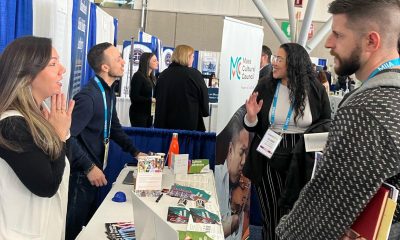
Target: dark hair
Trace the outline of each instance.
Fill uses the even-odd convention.
[[[271,58],[272,52],[270,48],[268,46],[264,45],[262,47],[262,54],[264,54],[268,56],[268,61],[271,62]]]
[[[328,82],[326,74],[324,71],[319,71],[318,74],[318,79],[320,83],[323,83]]]
[[[106,42],[95,45],[91,48],[87,56],[88,62],[90,66],[94,71],[97,74],[101,72],[101,66],[104,62],[104,51],[110,47],[113,46],[111,43]]]
[[[155,80],[154,71],[153,69],[149,77],[148,73],[149,68],[150,70],[150,59],[156,54],[152,53],[150,53],[144,52],[146,53],[142,53],[140,57],[139,64],[138,72],[142,73],[145,77],[145,78],[154,82]]]
[[[326,71],[327,70],[327,66],[325,66],[327,65],[323,66],[323,70]]]
[[[289,98],[294,110],[294,118],[295,124],[298,119],[304,115],[305,106],[306,102],[305,101],[309,90],[310,82],[315,80],[315,75],[313,74],[312,63],[310,58],[306,50],[300,45],[296,43],[285,43],[280,46],[287,54],[286,62],[287,66],[288,85],[289,91]]]
[[[400,0],[334,0],[329,5],[328,12],[332,14],[345,14],[348,19],[347,24],[349,28],[359,33],[363,33],[372,29],[379,31],[379,35],[383,36],[382,42],[388,41],[389,45],[395,44],[394,41],[399,36],[400,30],[400,24],[398,24],[398,19],[400,16]],[[368,24],[373,23],[374,25]]]

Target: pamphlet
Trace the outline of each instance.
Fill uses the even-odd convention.
[[[183,207],[170,207],[169,206],[168,211],[167,221],[172,223],[181,224],[187,224],[189,220],[190,212],[190,211]]]
[[[190,208],[190,212],[194,223],[216,224],[221,224],[220,219],[217,214],[215,214],[203,208]]]
[[[204,232],[188,231],[178,231],[179,235],[179,240],[213,240],[212,238],[205,233]]]
[[[112,223],[105,223],[107,238],[111,240],[136,240],[135,228],[133,223],[131,222],[116,222]]]
[[[304,139],[306,152],[312,152],[323,151],[327,142],[328,136],[328,132],[324,132],[322,133],[316,133],[308,134],[304,134]]]
[[[174,184],[171,188],[168,194],[169,195],[172,197],[184,198],[189,200],[193,200],[194,201],[198,199],[203,199],[204,201],[208,201],[210,198],[210,194],[207,193],[203,190],[198,189],[196,188],[188,187],[176,184]]]
[[[193,174],[202,173],[206,173],[210,171],[209,160],[207,159],[196,159],[192,160],[190,165],[188,173]]]
[[[173,173],[176,174],[180,174],[187,173],[188,171],[188,166],[189,154],[174,154],[172,155],[172,159],[173,165],[172,163],[173,169]]]
[[[187,231],[191,231],[200,232],[206,233],[208,237],[212,238],[214,240],[224,240],[224,235],[220,221],[218,216],[215,214],[211,212],[201,208],[202,209],[190,208],[191,216],[187,227]]]
[[[162,161],[160,157],[154,156],[142,156],[144,157],[139,157],[138,162],[138,171],[136,179],[135,190],[138,195],[142,197],[151,196],[157,196],[161,194],[162,184]]]

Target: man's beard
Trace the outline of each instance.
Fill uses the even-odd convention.
[[[331,55],[335,56],[339,63],[340,64],[336,65],[334,69],[336,73],[340,76],[352,75],[354,73],[360,68],[360,56],[361,50],[360,46],[357,46],[352,52],[349,58],[345,59],[344,59],[340,57],[335,53],[331,51]]]
[[[109,71],[108,74],[109,77],[114,78],[120,78],[123,76],[119,74],[118,74],[113,71]]]

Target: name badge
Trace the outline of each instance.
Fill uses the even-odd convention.
[[[257,151],[263,155],[269,158],[271,158],[273,155],[281,140],[282,140],[282,136],[279,134],[270,129],[268,129],[257,148]]]
[[[103,170],[107,167],[108,159],[109,143],[108,139],[107,141],[104,142],[105,148],[104,157],[103,166]]]

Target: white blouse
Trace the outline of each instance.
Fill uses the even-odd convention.
[[[280,84],[279,94],[278,95],[275,116],[275,123],[269,128],[279,133],[281,133],[288,114],[289,109],[290,105],[289,94],[289,90],[287,86]],[[295,113],[293,109],[288,128],[284,133],[303,133],[312,123],[312,117],[308,97],[305,98],[305,103],[304,115],[297,120],[297,124],[294,123],[294,117]],[[271,122],[272,111],[272,107],[273,103],[272,102],[269,112],[269,119]]]

